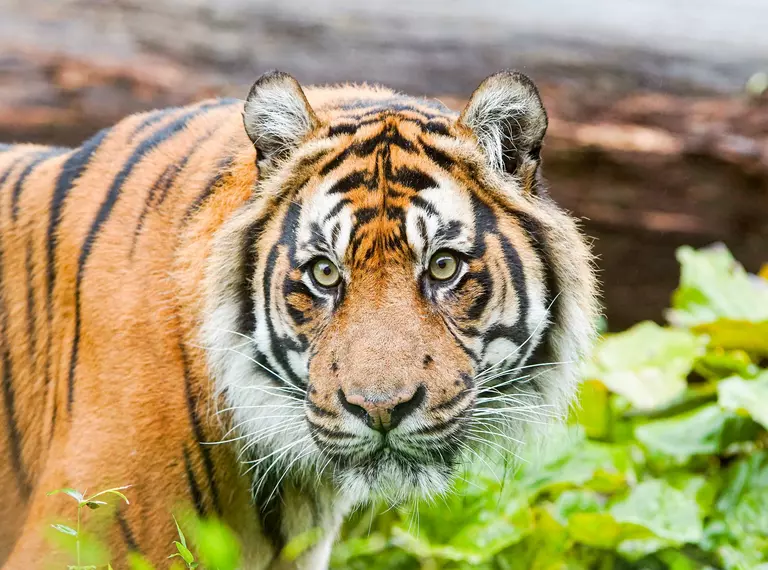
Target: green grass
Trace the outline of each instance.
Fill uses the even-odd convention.
[[[584,367],[584,379],[578,404],[567,426],[548,433],[546,446],[528,446],[529,458],[515,470],[492,457],[459,480],[454,493],[437,502],[390,509],[372,507],[351,516],[333,553],[332,566],[335,570],[482,569],[494,570],[669,569],[768,570],[768,350],[768,280],[747,274],[723,247],[698,251],[683,247],[678,253],[682,278],[663,327],[647,321],[618,334],[606,335]],[[227,570],[237,567],[237,545],[230,531],[215,523],[203,523],[189,545],[179,527],[179,541],[169,544],[175,558],[192,569],[200,556],[200,568]],[[289,543],[282,558],[293,559],[314,542],[312,532]],[[80,497],[78,514],[90,500]],[[134,570],[150,568],[135,560]]]

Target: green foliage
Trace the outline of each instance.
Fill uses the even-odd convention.
[[[532,570],[641,569],[700,570],[768,569],[768,408],[768,280],[747,274],[724,247],[699,250],[680,248],[681,281],[667,316],[669,327],[643,322],[623,333],[606,336],[585,368],[580,403],[568,427],[553,435],[545,450],[532,450],[530,460],[513,473],[487,464],[463,475],[456,486],[456,493],[432,504],[358,513],[346,526],[343,539],[333,551],[333,569],[443,569]]]
[[[231,529],[222,522],[216,519],[201,519],[188,512],[182,512],[182,522],[191,537],[189,541],[177,519],[173,516],[178,538],[171,543],[175,551],[167,557],[174,560],[171,570],[182,568],[191,569],[220,570],[235,570],[240,568],[240,545],[238,539]],[[154,570],[155,566],[139,555],[134,553],[129,555],[128,563],[131,570]]]
[[[47,493],[48,496],[64,494],[72,498],[77,503],[76,510],[76,527],[74,528],[66,524],[60,523],[50,524],[51,528],[64,537],[64,541],[59,540],[61,545],[74,553],[75,564],[68,566],[68,570],[96,570],[99,565],[93,564],[83,564],[83,560],[88,558],[101,559],[105,557],[103,553],[103,546],[92,537],[85,535],[82,529],[82,520],[83,510],[86,506],[91,510],[96,510],[109,503],[98,499],[114,495],[129,505],[129,499],[121,492],[131,487],[124,486],[104,490],[87,497],[83,493],[71,488],[56,489]],[[110,563],[100,565],[111,570]]]
[[[187,546],[186,538],[181,529],[177,521],[174,516],[174,522],[178,533],[179,541],[174,541],[173,543],[177,549],[176,553],[172,554],[167,558],[171,559],[177,557],[181,558],[189,570],[196,568],[200,565],[195,560],[194,556],[190,551]]]

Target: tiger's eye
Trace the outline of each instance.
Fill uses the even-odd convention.
[[[321,258],[314,262],[312,269],[312,273],[313,277],[318,284],[324,287],[333,287],[339,284],[341,278],[339,270],[331,261],[326,258]]]
[[[432,257],[429,264],[429,273],[432,278],[439,281],[445,281],[451,279],[457,272],[459,265],[457,258],[453,254],[443,251],[435,253]]]

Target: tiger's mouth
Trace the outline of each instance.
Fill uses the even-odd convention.
[[[397,503],[414,498],[427,498],[442,494],[448,491],[455,469],[453,462],[428,462],[387,446],[381,446],[379,450],[366,456],[345,463],[336,470],[336,476],[342,490],[363,500],[382,499],[388,502]]]
[[[383,499],[389,502],[401,502],[408,499],[432,497],[446,492],[449,488],[458,462],[455,451],[447,448],[429,448],[423,445],[420,449],[403,441],[404,438],[396,438],[386,434],[375,445],[361,452],[345,454],[332,454],[331,459],[335,466],[334,475],[342,490],[362,500]]]

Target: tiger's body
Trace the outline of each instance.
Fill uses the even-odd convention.
[[[295,535],[315,527],[324,529],[323,539],[294,564],[302,568],[325,568],[337,527],[352,504],[377,496],[443,493],[462,450],[451,447],[479,405],[484,388],[477,375],[516,347],[520,354],[503,367],[577,359],[591,342],[595,303],[589,254],[573,222],[536,189],[537,148],[530,164],[520,155],[510,171],[504,152],[495,157],[481,134],[473,136],[468,111],[460,128],[455,114],[434,103],[371,87],[314,88],[304,94],[288,76],[273,74],[257,82],[246,103],[228,99],[131,116],[72,150],[25,145],[0,147],[0,416],[0,477],[5,495],[0,507],[0,562],[10,569],[40,567],[58,555],[44,533],[48,521],[73,512],[67,499],[45,493],[64,486],[91,489],[130,484],[131,506],[119,506],[106,534],[115,568],[133,550],[162,565],[175,532],[169,510],[188,501],[200,515],[222,517],[241,537],[245,568],[278,568],[280,548]],[[414,262],[432,254],[425,242],[440,239],[458,251],[465,275],[454,282],[412,285]],[[571,364],[560,364],[530,384],[530,410],[537,405],[566,406],[573,388]],[[309,262],[327,273],[338,270],[339,282],[327,287],[302,271]],[[430,440],[418,453],[394,437],[407,429]],[[468,195],[465,204],[449,192]]]

